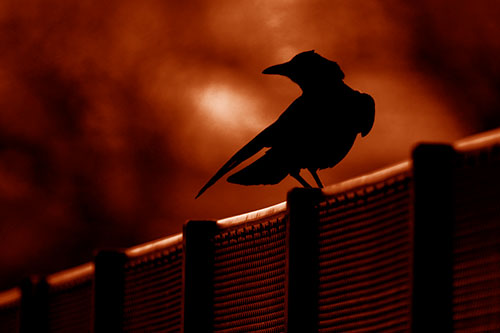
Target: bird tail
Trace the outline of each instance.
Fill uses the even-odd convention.
[[[232,175],[227,180],[228,182],[242,185],[273,185],[278,183],[288,175],[289,171],[282,162],[279,157],[272,154],[272,148],[263,156],[248,166]]]
[[[223,165],[211,179],[204,185],[196,196],[195,199],[202,195],[205,191],[222,177],[236,167],[241,163],[255,154],[265,147],[266,147],[269,127],[259,134],[237,152]]]

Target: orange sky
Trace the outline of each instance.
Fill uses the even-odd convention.
[[[222,218],[284,201],[288,190],[297,184],[289,178],[277,186],[244,187],[220,181],[195,202],[194,195],[210,176],[240,147],[271,122],[300,94],[298,87],[284,77],[260,75],[263,68],[286,61],[299,52],[312,49],[340,64],[351,87],[371,94],[376,100],[376,122],[368,137],[358,140],[348,157],[333,169],[320,171],[326,185],[408,158],[411,147],[418,141],[450,141],[472,133],[499,126],[500,50],[500,5],[495,1],[462,2],[425,0],[413,5],[401,0],[381,1],[256,0],[250,1],[100,1],[64,2],[52,0],[5,1],[0,6],[0,136],[0,286],[11,287],[21,276],[35,272],[48,273],[91,260],[94,248],[132,245],[181,231],[182,222],[190,218]]]

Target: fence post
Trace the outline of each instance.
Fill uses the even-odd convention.
[[[288,217],[287,222],[287,256],[285,310],[285,325],[288,332],[317,332],[318,286],[318,227],[319,219],[317,207],[322,194],[320,189],[295,188],[288,193],[287,202]]]
[[[210,332],[212,328],[212,297],[213,255],[213,244],[212,240],[216,229],[216,221],[189,221],[184,225],[183,232],[183,293],[182,316],[182,332],[187,333]]]
[[[22,295],[21,300],[20,325],[20,333],[29,332],[49,332],[48,321],[47,296],[47,285],[43,277],[36,275],[23,279],[20,285]]]
[[[119,251],[107,250],[103,250],[98,252],[95,258],[94,312],[94,322],[95,332],[121,332],[123,324],[124,281],[124,265],[126,261],[126,255]]]
[[[455,158],[455,152],[451,146],[438,144],[421,144],[414,149],[413,154],[414,186],[414,223],[413,227],[414,239],[412,318],[412,332],[453,332],[452,298],[453,288],[453,246],[452,242],[453,230],[453,165]]]

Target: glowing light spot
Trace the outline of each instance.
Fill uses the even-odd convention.
[[[300,52],[301,52],[301,50],[297,48],[290,45],[285,45],[281,47],[276,51],[276,55],[278,59],[283,59],[282,61],[284,62],[289,60],[290,59],[296,54]]]
[[[233,129],[255,130],[262,127],[262,121],[257,115],[257,104],[252,96],[236,90],[228,86],[219,84],[212,84],[201,91],[199,99],[199,108],[210,121],[217,126],[226,127]]]

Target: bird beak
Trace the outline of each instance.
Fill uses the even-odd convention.
[[[287,74],[289,71],[289,66],[290,66],[289,62],[281,64],[280,64],[269,67],[263,70],[262,74],[274,74],[287,76]]]

